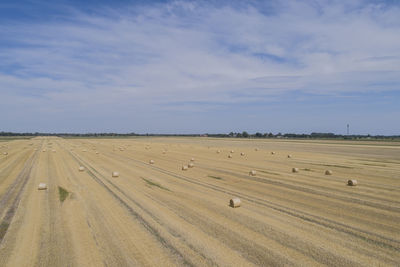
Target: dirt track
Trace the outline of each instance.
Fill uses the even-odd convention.
[[[343,266],[398,266],[400,262],[400,145],[396,143],[350,142],[251,140],[192,138],[75,139],[37,138],[30,140],[18,140],[0,143],[0,266],[243,266],[320,265]],[[237,196],[242,200],[242,207],[233,209],[228,206],[230,198]],[[59,186],[71,192],[63,203],[59,198]],[[182,172],[181,166],[188,163],[193,156],[195,167]],[[345,185],[348,179],[357,179],[359,184],[353,187]],[[48,183],[48,190],[36,190],[40,182]],[[113,170],[121,173],[117,179],[110,176]],[[257,170],[257,176],[248,175],[251,170]],[[333,175],[323,175],[328,169],[333,171]],[[234,150],[233,157],[228,159],[229,150]],[[85,172],[78,172],[79,166],[85,166]],[[299,173],[291,173],[293,167],[299,168]]]

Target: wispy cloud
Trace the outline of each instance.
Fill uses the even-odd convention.
[[[379,92],[400,90],[400,10],[399,6],[360,1],[344,4],[340,1],[288,1],[283,4],[272,2],[266,7],[258,3],[243,4],[238,2],[214,4],[203,2],[172,1],[150,5],[137,5],[97,9],[88,12],[69,6],[59,19],[23,22],[11,20],[0,24],[0,91],[2,98],[1,113],[24,108],[41,115],[39,110],[67,112],[84,112],[96,114],[114,112],[116,106],[129,113],[140,112],[166,112],[174,106],[186,112],[197,111],[200,104],[217,109],[224,106],[245,105],[255,102],[278,102],[290,92],[323,95],[338,95],[356,92]]]

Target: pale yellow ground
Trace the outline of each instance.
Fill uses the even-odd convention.
[[[214,139],[210,138],[141,138],[119,139],[68,139],[39,137],[31,140],[11,140],[0,143],[0,266],[284,266],[400,266],[400,142],[383,142],[269,140]],[[228,206],[231,197],[240,197],[242,206],[234,209]],[[60,202],[59,186],[71,192],[64,202]],[[182,165],[187,165],[193,157],[195,167],[182,172]],[[346,185],[348,179],[356,179],[359,185],[352,187]],[[48,190],[36,190],[40,182],[48,184]],[[119,178],[110,177],[113,171],[119,171]],[[85,172],[78,172],[79,166],[85,166]],[[299,168],[299,173],[291,173],[293,167]],[[249,176],[250,170],[256,170],[256,176]],[[325,175],[325,170],[332,170],[333,175]],[[233,149],[232,158],[227,158]]]

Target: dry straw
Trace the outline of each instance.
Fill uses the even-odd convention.
[[[230,201],[230,205],[233,209],[234,208],[240,207],[241,203],[240,199],[236,197],[234,199],[233,197]]]

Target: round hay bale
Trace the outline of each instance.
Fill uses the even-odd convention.
[[[255,151],[258,151],[260,149],[256,148],[255,147]]]
[[[183,165],[182,168],[183,172],[184,171],[188,170],[188,166],[187,165]]]
[[[232,154],[230,154],[229,153],[228,158],[232,158]]]
[[[292,155],[289,154],[287,157],[288,158],[292,158]]]
[[[81,166],[77,169],[81,172],[83,172],[85,169],[85,167],[83,166]]]
[[[99,154],[98,150],[97,152],[96,150],[95,154]]]
[[[230,153],[234,153],[234,150],[231,150]]]
[[[245,153],[243,152],[240,153],[241,156],[245,156]]]
[[[42,152],[46,152],[46,149],[43,149]]]
[[[349,179],[347,185],[350,186],[356,186],[357,184],[357,180],[353,179]]]
[[[162,154],[166,154],[166,151],[162,151]]]
[[[292,172],[294,173],[298,173],[299,171],[299,169],[297,168],[292,168]]]
[[[2,154],[7,156],[8,154],[8,152],[2,152],[4,153]]]
[[[119,177],[119,172],[114,171],[113,173],[112,171],[112,177]]]
[[[85,149],[83,149],[82,152],[87,152],[87,150]]]
[[[255,170],[251,170],[249,173],[250,176],[256,176],[256,171]]]
[[[273,155],[275,155],[275,152],[273,151],[270,153]]]
[[[219,150],[217,150],[216,153],[218,154],[222,151]]]
[[[193,168],[194,167],[194,163],[192,162],[191,161],[188,165],[189,168]]]
[[[332,175],[333,172],[330,170],[326,170],[325,173],[325,175]]]
[[[149,164],[154,164],[154,160],[151,160],[150,159]]]
[[[44,183],[39,183],[38,188],[38,190],[46,190],[47,189],[47,185]]]
[[[55,151],[57,150],[52,150],[53,153],[57,152]]]
[[[240,207],[241,203],[240,199],[236,197],[234,199],[233,197],[230,201],[230,205],[233,209],[234,208]]]
[[[195,160],[193,157],[189,160],[192,162],[196,161]]]

